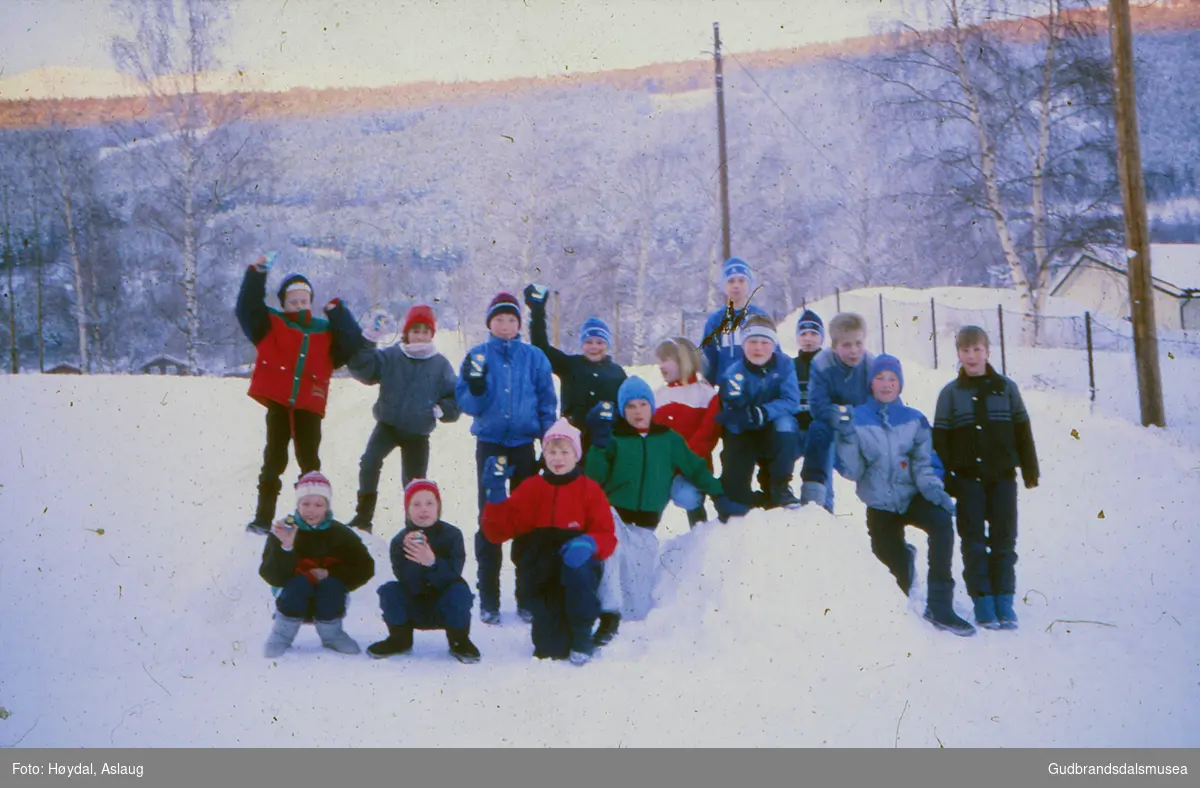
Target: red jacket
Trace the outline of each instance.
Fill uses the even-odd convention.
[[[716,388],[695,376],[686,384],[676,382],[660,388],[655,393],[655,410],[653,421],[676,431],[683,437],[692,451],[699,456],[708,460],[711,468],[711,455],[722,434],[722,427],[714,420],[721,407]]]
[[[524,535],[538,528],[556,527],[591,536],[597,544],[596,559],[607,559],[617,546],[614,522],[609,503],[600,485],[581,473],[565,484],[553,484],[540,474],[523,481],[505,502],[499,504],[487,503],[482,518],[482,531],[490,542],[498,544]]]

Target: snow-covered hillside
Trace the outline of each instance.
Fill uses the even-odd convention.
[[[839,479],[836,517],[819,511],[761,513],[688,532],[683,513],[671,508],[664,520],[657,608],[646,622],[625,624],[617,641],[586,667],[538,663],[513,609],[511,568],[504,577],[504,626],[472,628],[484,662],[466,667],[449,658],[441,633],[418,633],[415,655],[380,662],[323,651],[310,627],[277,662],[260,656],[271,617],[271,596],[256,572],[263,538],[246,535],[262,448],[262,409],[245,396],[246,381],[147,377],[5,376],[0,381],[5,427],[0,447],[0,608],[4,645],[0,650],[0,743],[37,747],[104,746],[749,746],[1200,746],[1200,551],[1195,533],[1200,497],[1200,450],[1175,423],[1166,431],[1141,429],[1121,409],[1090,408],[1085,395],[1026,388],[1044,473],[1039,489],[1021,492],[1018,633],[983,631],[968,640],[935,631],[919,619],[923,583],[907,604],[869,550],[862,506]],[[323,467],[335,485],[334,511],[345,521],[351,516],[359,455],[370,431],[373,389],[342,379],[334,382],[322,451]],[[385,541],[402,525],[398,458],[386,465],[376,537],[366,537],[377,562],[377,579],[353,595],[346,629],[364,645],[384,635],[374,588],[389,578]],[[475,511],[473,444],[466,420],[435,432],[431,473],[445,488],[446,518],[472,534]],[[929,413],[940,386],[952,373],[907,365],[905,400]],[[1035,352],[1010,357],[1010,368],[1040,363]],[[960,581],[958,611],[970,616]]]

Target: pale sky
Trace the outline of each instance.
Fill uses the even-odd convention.
[[[877,23],[892,19],[905,0],[238,0],[233,3],[232,23],[223,63],[226,70],[240,69],[274,87],[375,85],[424,80],[491,79],[602,70],[700,58],[712,49],[712,22],[720,21],[724,47],[734,53],[776,48],[869,34]],[[107,0],[0,0],[0,79],[51,66],[112,70],[108,40],[120,28]]]

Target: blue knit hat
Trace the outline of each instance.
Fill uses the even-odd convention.
[[[611,347],[612,345],[612,339],[610,330],[608,326],[602,319],[591,317],[584,321],[581,327],[579,336],[581,344],[588,339],[593,338],[597,338],[602,340]]]
[[[796,332],[797,336],[806,332],[816,332],[823,340],[825,335],[823,322],[820,316],[810,309],[805,309],[799,318],[796,328]]]
[[[753,273],[748,263],[743,259],[736,257],[732,257],[725,262],[722,271],[722,282],[727,282],[732,276],[745,276],[753,286],[754,278]]]
[[[899,381],[901,391],[903,390],[904,380],[901,363],[896,357],[886,354],[881,354],[876,356],[870,370],[870,380],[873,381],[878,374],[883,371],[890,371],[896,374]]]
[[[655,398],[653,390],[648,383],[638,376],[630,376],[619,387],[617,398],[619,413],[624,416],[626,405],[632,400],[643,399],[649,402],[653,414],[655,407]]]

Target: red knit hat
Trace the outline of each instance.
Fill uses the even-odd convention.
[[[438,485],[434,481],[427,479],[414,479],[404,488],[404,504],[406,515],[412,498],[418,492],[424,490],[432,492],[438,504],[438,514],[441,515],[442,502]]]
[[[411,307],[406,314],[401,333],[401,338],[407,341],[407,335],[411,327],[416,324],[422,323],[430,327],[431,333],[436,333],[436,322],[433,310],[430,306],[422,304]]]

